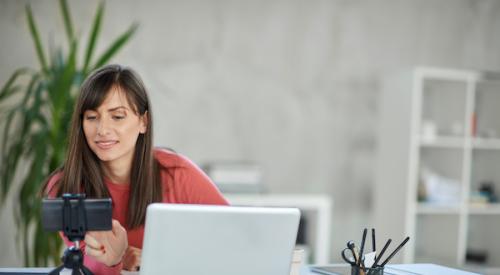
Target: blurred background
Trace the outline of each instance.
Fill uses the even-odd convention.
[[[305,222],[307,230],[304,245],[310,248],[310,262],[340,262],[340,252],[348,239],[360,240],[363,227],[378,227],[380,247],[388,236],[398,242],[408,234],[414,234],[421,215],[415,212],[417,198],[407,192],[418,184],[401,175],[400,185],[409,187],[401,190],[377,183],[411,159],[418,161],[419,157],[405,153],[411,148],[411,125],[422,120],[409,111],[413,103],[399,103],[399,97],[385,98],[390,76],[405,74],[408,80],[399,91],[410,96],[428,86],[415,85],[427,73],[446,81],[464,81],[463,95],[454,95],[429,101],[446,103],[435,108],[446,112],[447,104],[463,106],[452,112],[461,118],[454,134],[467,136],[471,127],[465,116],[472,111],[465,102],[472,82],[481,80],[483,71],[500,71],[500,2],[495,0],[406,0],[213,1],[148,1],[114,0],[105,2],[101,33],[95,51],[103,52],[108,44],[134,22],[138,22],[138,28],[127,44],[109,62],[131,66],[141,75],[148,89],[153,106],[155,145],[172,148],[190,158],[222,182],[230,173],[233,181],[246,180],[257,187],[228,189],[228,196],[243,204],[261,203],[286,206],[301,205],[311,219]],[[67,47],[64,26],[57,1],[34,1],[0,0],[0,83],[2,87],[17,67],[40,67],[26,21],[25,5],[30,5],[38,25],[41,40],[47,48],[58,46]],[[23,266],[23,257],[16,245],[16,231],[12,210],[15,200],[14,189],[1,207],[0,266]],[[449,230],[455,230],[458,247],[444,253],[435,262],[453,265],[465,264],[469,226],[466,206],[459,205],[454,212],[441,214],[450,219]],[[73,21],[75,36],[85,40],[89,38],[93,18],[100,1],[67,1]],[[391,154],[400,154],[400,158],[381,157],[382,125],[392,118],[402,118],[391,137],[408,141],[392,149]],[[499,246],[488,252],[489,261],[479,261],[479,265],[500,266]],[[404,211],[399,217],[377,212],[384,202],[392,203],[390,207]],[[466,146],[458,161],[465,165],[470,152]],[[327,236],[318,237],[318,223],[329,230]],[[493,212],[487,221],[498,219],[500,212]],[[399,108],[391,109],[383,104],[386,100]],[[431,136],[437,126],[431,120]],[[500,228],[500,223],[492,223],[489,228]],[[441,72],[424,68],[445,68]],[[313,243],[317,238],[327,243]],[[461,167],[456,174],[464,176]],[[490,164],[500,160],[493,157]],[[393,112],[383,116],[384,110]],[[313,258],[319,254],[327,258]],[[416,261],[412,254],[408,261]],[[446,158],[438,163],[449,163]]]

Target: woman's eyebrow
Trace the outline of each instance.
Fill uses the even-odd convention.
[[[117,107],[116,107],[108,109],[108,112],[112,112],[117,110],[120,109],[124,109],[128,110],[128,108],[124,106],[119,106]]]

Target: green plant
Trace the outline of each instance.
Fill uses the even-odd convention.
[[[38,69],[22,68],[16,70],[0,90],[0,112],[3,128],[0,151],[1,155],[0,174],[0,203],[4,204],[8,196],[14,196],[14,215],[18,232],[17,241],[24,254],[25,266],[47,266],[51,261],[58,264],[61,251],[62,242],[57,234],[44,232],[40,220],[41,200],[38,195],[40,186],[51,172],[62,165],[67,145],[66,139],[74,103],[80,85],[90,71],[107,63],[129,40],[138,26],[134,23],[123,33],[116,38],[98,58],[94,58],[94,51],[101,27],[104,8],[104,3],[100,2],[95,14],[81,64],[79,65],[78,53],[79,39],[74,33],[72,21],[66,0],[60,0],[59,4],[64,23],[68,44],[65,55],[62,48],[51,49],[48,60],[29,4],[26,7],[27,21],[40,66]]]

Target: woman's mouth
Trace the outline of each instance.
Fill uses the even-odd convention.
[[[96,141],[96,143],[97,147],[103,150],[106,150],[111,148],[116,144],[119,142],[115,140],[107,140],[105,141]]]

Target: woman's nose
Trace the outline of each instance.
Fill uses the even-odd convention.
[[[106,119],[101,119],[99,123],[98,122],[97,134],[100,136],[104,136],[108,134],[109,134],[110,130],[109,127],[109,123],[107,123]]]

